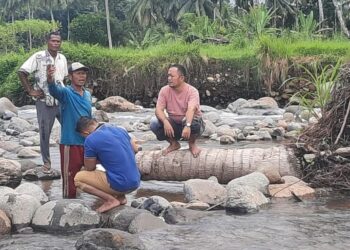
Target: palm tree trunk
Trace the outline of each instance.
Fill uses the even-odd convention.
[[[336,11],[338,20],[339,20],[340,26],[345,35],[349,38],[350,38],[350,34],[349,31],[346,26],[344,21],[343,16],[342,10],[339,6],[339,4],[337,0],[332,0]]]
[[[67,39],[69,42],[70,38],[70,14],[68,6],[67,7]]]
[[[110,28],[110,20],[109,5],[108,0],[105,0],[105,7],[106,15],[107,29],[108,41],[109,47],[111,50],[112,46],[111,30]]]
[[[141,151],[137,153],[136,158],[143,180],[182,181],[195,178],[207,179],[211,176],[216,176],[220,183],[227,183],[233,179],[257,171],[271,171],[281,176],[290,175],[296,175],[298,167],[298,160],[291,149],[284,147],[273,147],[264,149],[260,148],[228,149],[209,149],[203,148],[198,158],[194,158],[188,150],[179,150],[172,152],[165,156],[162,156],[161,151]]]
[[[52,8],[50,8],[50,14],[52,23],[56,22],[55,21],[53,13]]]
[[[32,47],[32,35],[30,27],[28,32],[29,40],[29,48],[31,51]],[[31,13],[30,4],[28,1],[28,18],[30,21],[31,17]]]

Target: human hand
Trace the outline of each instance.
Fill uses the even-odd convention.
[[[174,131],[169,121],[167,120],[165,120],[164,123],[164,132],[166,136],[170,138],[174,138],[175,136]]]
[[[51,65],[48,65],[47,68],[47,82],[49,83],[53,83],[54,81],[54,75],[56,68],[55,70],[55,66]]]
[[[28,91],[28,95],[32,97],[41,98],[43,98],[45,96],[43,91],[42,90],[38,90],[30,89],[32,90]]]
[[[186,139],[187,141],[190,137],[191,133],[191,128],[186,126],[185,126],[183,130],[182,131],[182,138]]]

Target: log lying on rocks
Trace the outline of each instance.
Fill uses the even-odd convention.
[[[299,163],[292,149],[282,146],[277,147],[261,148],[225,149],[212,149],[203,148],[198,158],[193,157],[189,150],[178,150],[170,153],[163,157],[160,150],[154,151],[141,151],[136,156],[137,162],[140,169],[143,180],[181,181],[197,178],[206,179],[215,175],[220,183],[227,183],[231,180],[248,174],[257,171],[263,172],[267,168],[278,173],[280,176],[291,175],[296,176]]]

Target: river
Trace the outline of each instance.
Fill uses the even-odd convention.
[[[237,216],[226,214],[224,210],[218,210],[211,212],[205,217],[188,225],[173,225],[166,229],[156,230],[141,234],[140,237],[147,249],[213,249],[217,250],[224,249],[332,249],[350,249],[350,197],[334,193],[326,194],[313,199],[303,200],[303,202],[296,202],[292,200],[273,200],[269,206],[254,214]],[[30,232],[26,234],[13,234],[0,239],[0,249],[12,250],[17,249],[75,249],[74,245],[81,233],[69,235],[55,235],[42,233]],[[153,195],[160,195],[171,201],[183,201],[182,182],[143,181],[139,190],[128,195],[128,204],[134,198]],[[51,181],[38,181],[34,182],[42,187],[50,200],[61,199],[61,179]],[[124,121],[136,121],[142,119],[151,114],[151,109],[135,114],[131,113],[113,114],[112,120],[118,120],[118,124]],[[198,143],[203,147],[244,147],[272,145],[276,142],[250,143],[243,143],[223,146],[208,140],[202,140]],[[88,194],[79,194],[79,198],[84,199],[91,207],[95,208],[100,204],[99,200]],[[54,169],[59,169],[59,156],[58,147],[51,147],[51,155]],[[20,117],[32,119],[36,112],[32,109],[20,110]],[[155,142],[149,142],[142,145],[145,151],[155,146]],[[164,142],[159,144],[160,148],[165,146]],[[233,118],[226,114],[228,120]],[[41,159],[35,159],[39,163]],[[135,133],[136,137],[141,134]]]

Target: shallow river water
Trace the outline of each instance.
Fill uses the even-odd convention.
[[[292,200],[272,200],[271,204],[255,214],[237,216],[226,214],[224,210],[209,211],[207,216],[189,225],[172,225],[165,229],[142,233],[140,237],[147,249],[213,249],[217,250],[228,249],[350,249],[350,197],[336,194],[329,194],[317,198],[296,202]],[[27,234],[14,234],[0,239],[0,249],[43,249],[75,249],[74,245],[81,233],[69,235],[54,235],[34,232]],[[137,197],[155,195],[160,195],[171,201],[183,201],[182,182],[144,181],[139,190],[128,195],[128,202]],[[61,199],[61,179],[51,181],[38,181],[34,182],[42,187],[50,200]],[[131,113],[115,114],[115,118],[119,121],[137,121],[152,113],[146,109],[145,113],[135,114]],[[84,199],[93,209],[100,204],[99,200],[87,194],[80,194],[78,198]],[[51,155],[54,169],[59,169],[59,153],[57,147],[51,147]],[[240,147],[261,146],[266,147],[266,143],[259,143],[253,144],[242,143],[229,146],[229,147]],[[219,146],[217,142],[211,142],[203,140],[199,143],[204,147],[228,147],[224,146]],[[21,116],[27,118],[33,118],[34,110],[20,111]],[[145,150],[154,147],[154,142],[142,145]],[[166,145],[159,142],[160,147]],[[39,164],[41,159],[36,159]]]

